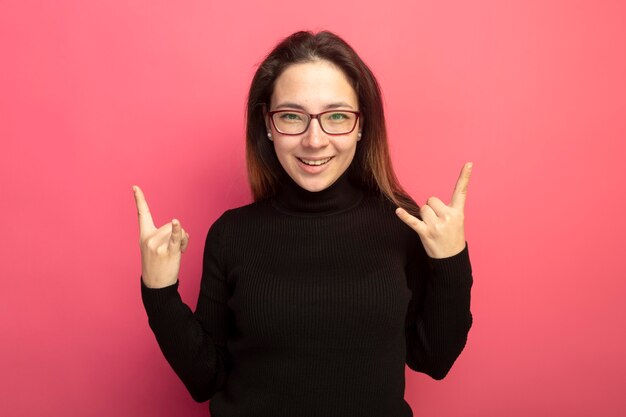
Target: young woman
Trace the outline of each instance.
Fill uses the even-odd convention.
[[[372,73],[349,45],[331,32],[297,32],[282,41],[260,65],[250,87],[247,111],[247,162],[254,203],[225,212],[211,227],[206,237],[200,293],[195,313],[181,301],[177,288],[181,254],[187,247],[189,237],[176,219],[156,229],[140,187],[133,186],[139,216],[142,263],[141,294],[150,324],[163,353],[196,401],[209,400],[212,417],[251,416],[363,416],[390,417],[413,416],[405,397],[405,364],[438,380],[445,376],[465,345],[472,318],[470,311],[471,268],[464,233],[463,208],[472,164],[464,165],[449,205],[432,196],[421,208],[405,193],[394,176],[390,160],[380,90]]]

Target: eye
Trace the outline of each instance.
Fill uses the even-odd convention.
[[[285,112],[279,114],[280,119],[286,121],[299,121],[303,120],[303,118],[301,114],[295,113]]]
[[[339,113],[331,113],[328,118],[334,121],[339,121],[344,120],[349,118],[347,114],[345,113],[341,113],[337,112]]]

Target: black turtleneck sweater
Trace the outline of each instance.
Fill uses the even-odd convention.
[[[444,377],[464,347],[471,324],[470,299],[472,276],[467,245],[462,252],[445,259],[429,259],[416,233],[395,215],[395,206],[380,197],[353,186],[345,174],[327,189],[316,193],[305,191],[288,178],[279,196],[227,211],[212,225],[206,237],[200,293],[195,313],[180,300],[177,283],[161,289],[149,289],[142,283],[142,297],[150,325],[164,355],[196,401],[209,401],[211,417],[367,417],[406,417],[414,415],[404,399],[405,364],[438,380]]]

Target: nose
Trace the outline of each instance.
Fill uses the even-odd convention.
[[[328,135],[322,130],[317,118],[311,120],[309,127],[305,133],[302,141],[302,145],[306,147],[313,148],[322,148],[328,145],[329,141]]]

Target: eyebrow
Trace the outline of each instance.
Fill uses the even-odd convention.
[[[276,109],[285,108],[292,108],[299,109],[305,111],[306,109],[302,105],[292,102],[283,102],[276,106]],[[343,107],[347,107],[351,109],[355,109],[351,105],[345,102],[334,102],[336,103],[331,103],[327,105],[323,108],[325,110],[339,108]]]

